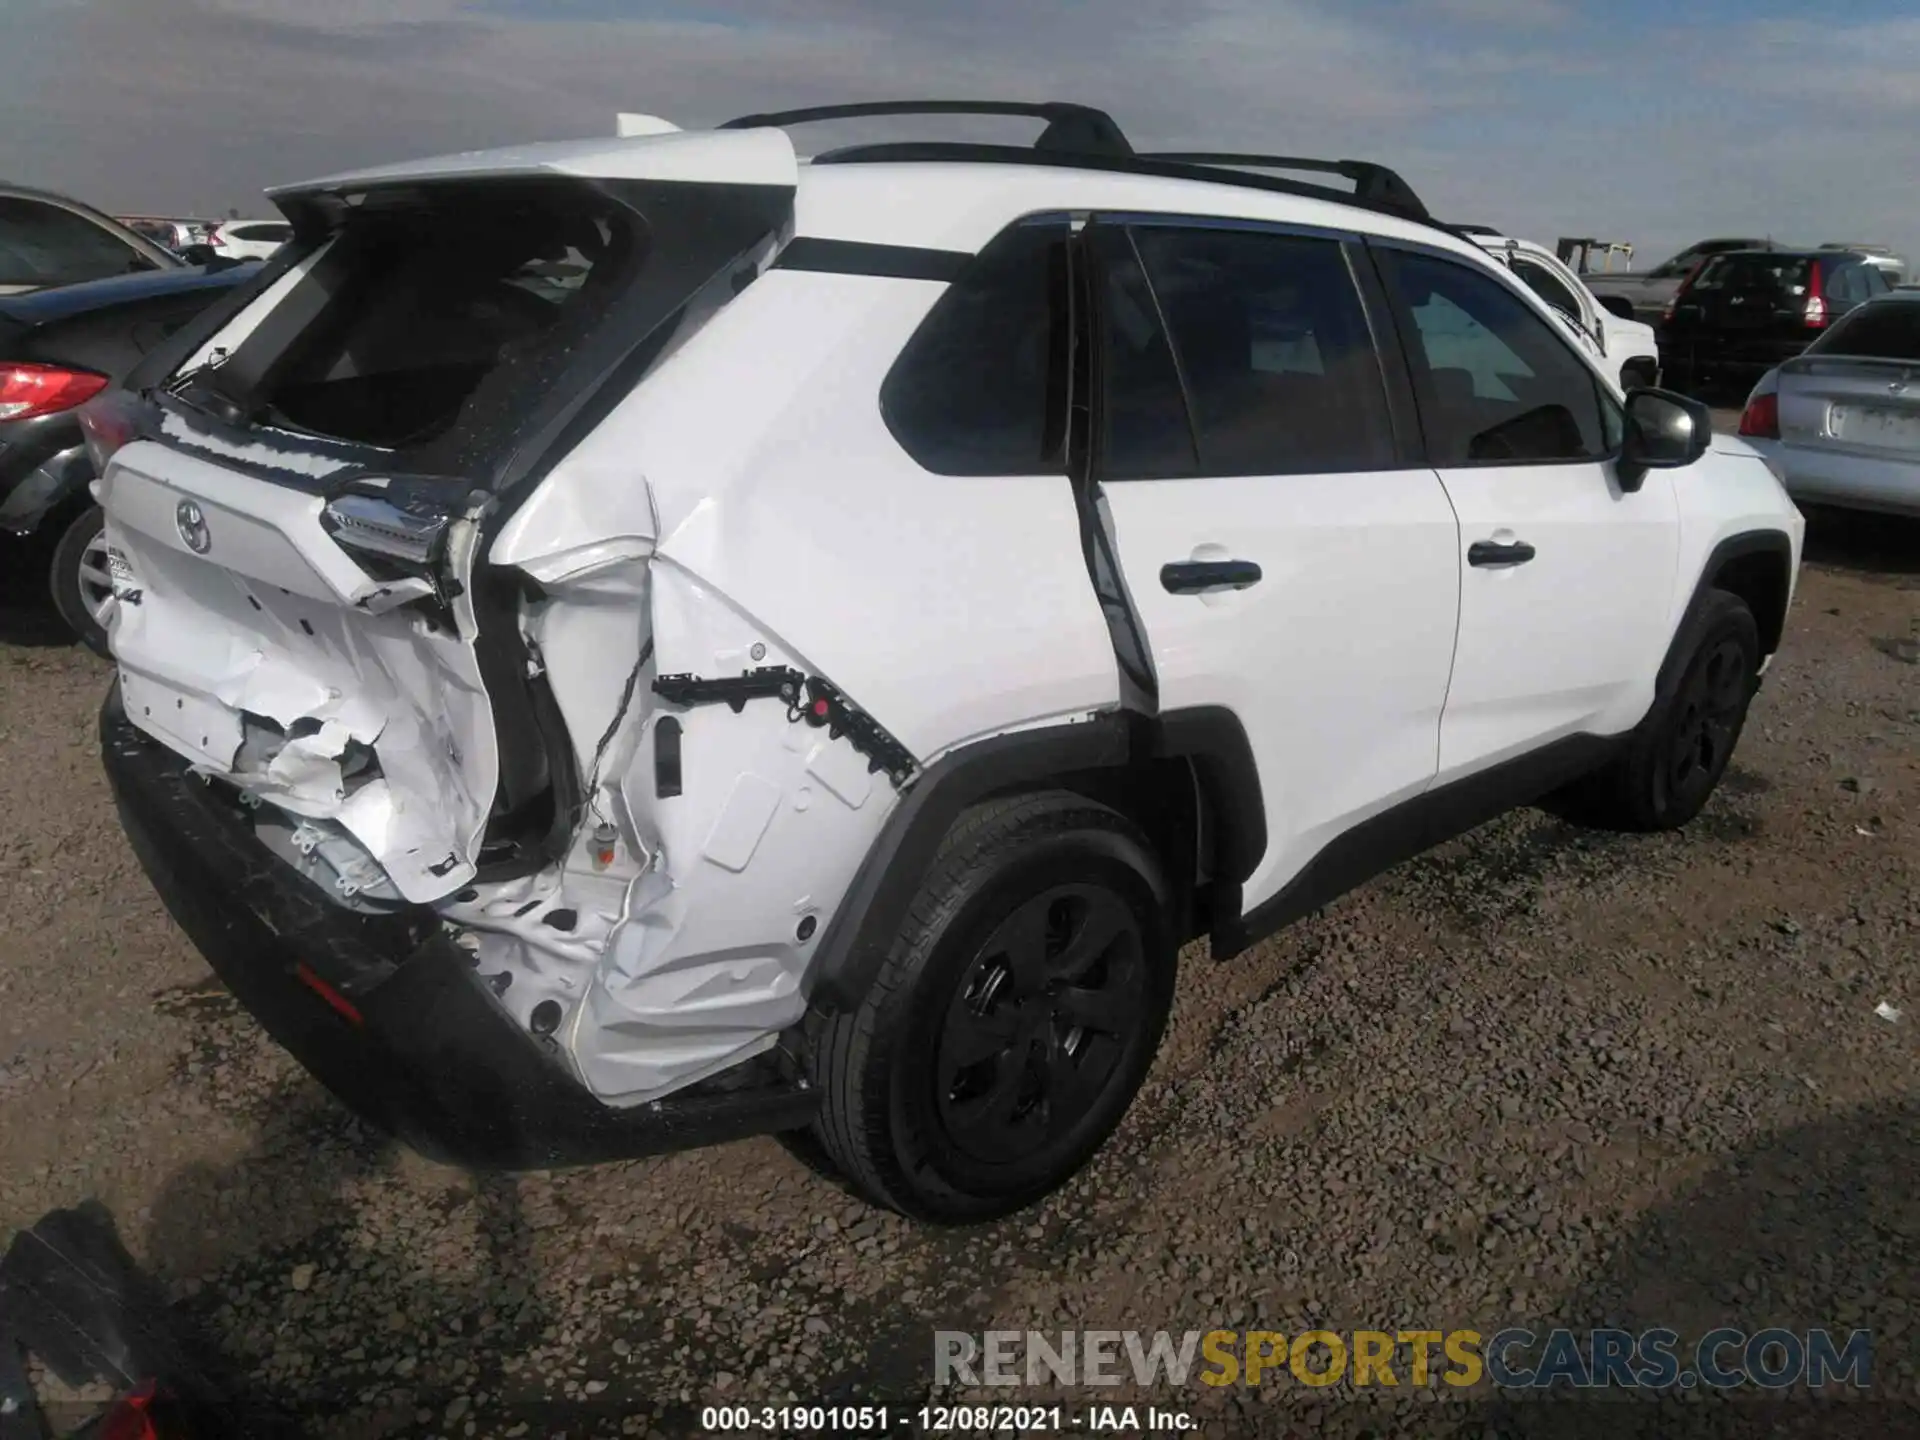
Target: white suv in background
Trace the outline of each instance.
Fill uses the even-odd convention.
[[[1534,242],[1508,237],[1481,227],[1461,227],[1473,240],[1500,260],[1570,326],[1583,345],[1596,352],[1624,390],[1655,385],[1660,377],[1658,340],[1654,326],[1632,318],[1630,302],[1615,298],[1612,307],[1595,295],[1577,274],[1551,251]]]
[[[1119,1123],[1159,1044],[1183,944],[1227,958],[1391,864],[1511,806],[1541,800],[1603,826],[1673,828],[1698,812],[1725,768],[1794,591],[1803,524],[1765,463],[1682,396],[1618,389],[1534,293],[1380,166],[1247,155],[1138,155],[1106,114],[1076,106],[914,102],[750,116],[713,131],[547,144],[396,165],[276,191],[296,235],[259,276],[86,412],[118,580],[103,748],[127,834],[172,912],[267,1028],[356,1110],[433,1154],[472,1164],[548,1167],[782,1131],[877,1203],[947,1221],[1007,1213],[1065,1181]],[[1036,144],[869,143],[800,161],[788,129],[812,121],[964,110],[1042,119]],[[1274,172],[1345,177],[1352,191]]]
[[[292,227],[283,221],[241,220],[220,223],[210,231],[206,242],[218,257],[239,260],[270,258],[292,235]]]

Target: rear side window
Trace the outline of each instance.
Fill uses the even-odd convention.
[[[1920,364],[1920,303],[1903,299],[1860,306],[1846,316],[1813,343],[1808,352],[1904,361]]]
[[[1100,276],[1098,340],[1102,383],[1098,467],[1104,479],[1186,478],[1199,473],[1199,456],[1178,366],[1155,298],[1142,271],[1132,235],[1122,227],[1094,225],[1087,231]]]
[[[1131,233],[1170,343],[1191,417],[1200,475],[1286,475],[1386,469],[1397,463],[1380,365],[1365,313],[1339,241],[1260,231],[1147,225]],[[1129,473],[1125,453],[1114,456],[1116,475]]]
[[[1462,263],[1424,254],[1383,248],[1380,253],[1389,284],[1411,322],[1408,349],[1431,463],[1437,466],[1537,463],[1603,459],[1612,451],[1608,404],[1595,375],[1557,330],[1496,279]]]
[[[151,268],[148,262],[118,236],[76,213],[54,205],[19,197],[0,196],[0,285],[42,287],[65,285]]]
[[[1064,219],[1018,224],[992,240],[947,288],[897,359],[881,389],[881,412],[897,441],[925,470],[948,475],[1026,475],[1061,472],[1069,358],[1067,282],[1068,227]]]
[[[1525,258],[1516,257],[1511,265],[1515,275],[1546,304],[1577,320],[1582,314],[1581,302],[1566,285],[1545,266]]]

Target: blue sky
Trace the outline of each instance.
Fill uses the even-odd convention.
[[[1723,0],[1348,0],[744,0],[631,4],[625,0],[0,0],[0,176],[61,189],[119,211],[262,211],[262,187],[364,163],[535,138],[607,132],[617,109],[652,111],[689,125],[786,105],[918,95],[1079,99],[1111,109],[1139,145],[1253,148],[1380,159],[1400,170],[1445,218],[1490,223],[1547,242],[1571,233],[1632,240],[1645,264],[1708,233],[1770,233],[1788,241],[1875,240],[1920,252],[1920,4],[1873,0],[1830,6]]]

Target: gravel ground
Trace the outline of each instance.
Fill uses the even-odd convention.
[[[0,1238],[52,1207],[98,1196],[132,1249],[229,1351],[264,1397],[338,1435],[695,1434],[703,1402],[866,1397],[917,1405],[928,1393],[931,1329],[1499,1328],[1508,1323],[1874,1329],[1874,1399],[1841,1404],[1530,1405],[1444,1391],[1322,1399],[1294,1385],[1155,1393],[1226,1434],[1693,1434],[1731,1427],[1868,1436],[1909,1432],[1920,1400],[1920,1054],[1920,666],[1920,529],[1817,516],[1800,599],[1726,786],[1685,834],[1634,839],[1581,832],[1534,811],[1512,815],[1394,872],[1227,966],[1188,953],[1165,1052],[1120,1134],[1079,1182],[1032,1212],[984,1230],[932,1231],[865,1209],[764,1139],[668,1159],[548,1175],[478,1179],[395,1150],[345,1116],[239,1013],[162,911],[117,834],[91,737],[106,666],[55,639],[32,607],[0,610],[0,891]]]

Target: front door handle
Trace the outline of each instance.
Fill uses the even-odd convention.
[[[1519,541],[1507,543],[1488,541],[1476,541],[1471,544],[1467,553],[1468,563],[1476,567],[1508,567],[1526,563],[1532,560],[1536,554],[1535,547],[1528,543]]]
[[[1194,560],[1166,563],[1160,571],[1161,584],[1168,592],[1177,594],[1192,593],[1224,588],[1245,589],[1259,582],[1262,577],[1262,569],[1255,561],[1231,560],[1201,561]]]

